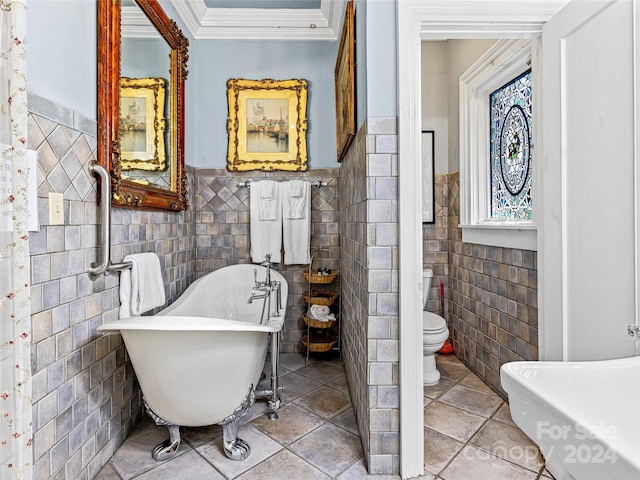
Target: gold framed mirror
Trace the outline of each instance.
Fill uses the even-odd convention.
[[[98,2],[98,160],[110,173],[112,186],[110,195],[113,206],[178,211],[187,209],[186,175],[184,168],[184,83],[187,76],[188,42],[176,22],[169,18],[156,0],[107,0]]]

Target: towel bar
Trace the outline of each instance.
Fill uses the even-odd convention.
[[[102,182],[101,189],[102,194],[101,211],[101,233],[100,237],[102,242],[101,255],[101,259],[99,263],[92,263],[91,267],[88,271],[90,278],[94,279],[103,273],[107,274],[111,271],[118,271],[132,267],[131,262],[112,264],[110,258],[110,239],[111,217],[111,202],[109,197],[111,190],[111,182],[110,175],[107,169],[95,162],[91,162],[89,169],[90,173],[99,176]]]
[[[310,184],[313,186],[318,187],[322,187],[327,186],[327,182],[319,180]],[[245,187],[250,188],[251,179],[246,181],[238,183],[238,187]],[[284,180],[275,180],[279,182],[288,181],[290,180],[286,180],[282,179]]]

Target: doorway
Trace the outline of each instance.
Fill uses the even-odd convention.
[[[541,35],[543,24],[565,5],[567,1],[559,1],[550,8],[548,3],[543,6],[538,2],[526,0],[521,2],[471,2],[452,0],[444,3],[436,0],[398,0],[397,21],[398,49],[398,140],[399,158],[420,158],[421,104],[421,40],[442,40],[454,38],[534,38]],[[421,205],[421,167],[419,162],[399,161],[398,181],[403,187],[398,189],[399,219],[399,257],[400,269],[399,273],[401,301],[399,307],[400,323],[400,467],[401,478],[407,478],[422,475],[424,456],[422,378],[421,291],[422,242]]]

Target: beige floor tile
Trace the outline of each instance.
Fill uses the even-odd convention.
[[[487,385],[476,375],[474,373],[470,373],[459,381],[459,385],[462,385],[479,390],[485,393],[492,394],[496,393]]]
[[[322,387],[306,395],[296,399],[293,403],[297,404],[326,419],[330,419],[339,413],[351,406],[351,400],[349,396],[329,387]]]
[[[300,353],[280,353],[279,360],[279,365],[287,369],[292,370],[297,370],[305,367],[305,356]],[[316,359],[310,358],[306,365],[314,364]]]
[[[260,416],[250,423],[256,427],[275,440],[286,446],[323,424],[325,420],[294,404],[288,404],[278,410],[279,419],[271,420],[265,415]]]
[[[318,360],[304,368],[298,369],[296,372],[302,375],[324,384],[328,383],[334,380],[339,376],[345,372],[341,361],[329,360]]]
[[[464,446],[464,443],[458,441],[432,430],[425,428],[424,449],[424,463],[425,473],[436,475],[447,465]]]
[[[449,380],[453,382],[457,382],[463,378],[471,372],[464,364],[452,361],[442,361],[437,364],[437,368],[441,375],[441,379]]]
[[[237,478],[237,480],[250,480],[285,479],[296,480],[294,479],[315,480],[330,480],[330,477],[318,469],[303,460],[293,453],[287,450],[282,450]]]
[[[362,457],[362,449],[359,437],[348,432],[334,425],[327,423],[290,445],[289,449],[311,464],[333,477],[337,476]]]
[[[544,479],[548,479],[546,478],[554,479],[554,478],[549,471],[545,468],[542,473],[541,477],[539,478]]]
[[[467,442],[478,430],[485,423],[486,418],[479,416],[449,405],[435,401],[425,409],[424,420],[424,425],[429,428],[443,434],[462,442]]]
[[[152,449],[169,436],[166,427],[158,427],[147,417],[98,475],[97,480],[139,480],[187,479],[290,480],[326,480],[333,477],[342,480],[399,480],[398,476],[373,476],[366,471],[357,425],[349,395],[342,362],[312,357],[305,368],[304,355],[297,353],[282,353],[281,358],[280,381],[284,388],[278,420],[271,421],[264,415],[267,409],[266,401],[258,400],[243,419],[239,435],[251,444],[252,452],[245,462],[236,462],[226,458],[222,450],[222,427],[181,428],[183,443],[179,455],[166,462],[155,462],[151,456]],[[529,450],[517,450],[533,445],[512,421],[508,405],[453,355],[439,355],[436,360],[442,376],[438,385],[424,388],[425,427],[425,480],[534,480],[542,468],[542,459],[525,457]],[[264,368],[268,375],[262,385],[269,389],[270,367],[268,361]],[[553,478],[545,469],[540,479],[548,480]],[[471,438],[467,446],[462,440]]]
[[[211,425],[213,426],[197,427],[181,427],[180,431],[182,439],[187,442],[194,448],[195,448],[214,439],[222,434],[222,427],[218,425]]]
[[[440,401],[457,407],[462,409],[488,418],[503,404],[502,399],[494,394],[489,394],[461,385],[456,385],[438,399]]]
[[[442,377],[436,385],[426,386],[423,387],[423,392],[424,396],[434,399],[436,399],[450,389],[455,383]]]
[[[437,352],[436,357],[436,363],[443,363],[448,362],[462,365],[464,363],[454,354],[438,354]]]
[[[219,471],[228,478],[233,478],[247,471],[266,459],[270,457],[283,448],[282,446],[254,427],[250,425],[243,425],[239,428],[238,437],[249,443],[251,449],[249,457],[243,461],[234,461],[227,458],[224,453],[222,443],[223,437],[221,436],[200,446],[196,450]]]
[[[269,409],[266,399],[262,399],[254,402],[254,404],[250,408],[240,420],[240,424],[245,424],[250,422],[255,419],[266,415]]]
[[[163,426],[157,426],[146,416],[142,424],[129,436],[122,446],[116,452],[111,460],[111,464],[115,471],[125,480],[133,478],[147,471],[156,467],[161,463],[153,459],[152,454],[153,449],[159,444],[169,438],[169,432],[167,428]],[[177,455],[181,455],[192,449],[186,442],[182,442]]]
[[[332,418],[331,423],[332,423],[356,435],[359,435],[359,432],[357,422],[353,408],[348,408],[348,409]]]
[[[337,478],[337,480],[400,480],[400,475],[370,475],[368,473],[363,459],[358,461]],[[436,478],[431,475],[420,476],[420,480],[432,480]]]
[[[346,376],[343,374],[339,376],[339,377],[332,381],[327,384],[327,385],[340,391],[346,394],[349,394],[348,383],[347,385]]]
[[[493,420],[489,420],[476,434],[469,443],[494,455],[538,473],[544,464],[544,460],[540,454],[537,445],[533,442],[518,428]]]
[[[494,414],[491,418],[500,422],[508,424],[512,426],[517,426],[513,420],[510,413],[510,408],[508,403],[504,403]]]
[[[292,372],[280,378],[280,383],[283,388],[281,392],[281,397],[283,402],[289,402],[298,397],[306,394],[322,386],[322,384],[318,382],[295,372]]]
[[[469,445],[464,448],[446,468],[441,474],[442,480],[536,480],[538,474],[510,463],[472,446]],[[470,472],[473,472],[473,476],[470,476]]]
[[[202,480],[225,480],[224,476],[214,468],[196,452],[192,450],[171,461],[165,463],[155,468],[136,478],[136,480],[173,480],[181,478],[188,478]]]
[[[113,468],[110,463],[107,463],[100,471],[94,480],[121,480],[121,478],[116,472]]]

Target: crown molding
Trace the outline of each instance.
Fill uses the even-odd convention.
[[[162,38],[159,32],[151,23],[149,19],[143,11],[138,6],[121,6],[121,34],[122,38]]]
[[[168,0],[173,7],[191,35],[195,39],[282,40],[303,40],[336,41],[339,36],[346,0],[321,0],[320,9],[273,9],[207,8],[203,0]]]

